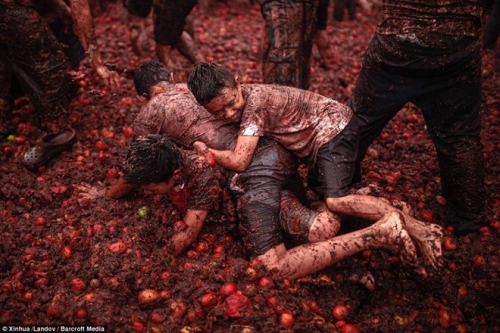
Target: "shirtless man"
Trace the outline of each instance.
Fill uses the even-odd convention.
[[[372,221],[384,219],[390,216],[399,218],[408,232],[418,244],[426,265],[436,268],[440,266],[442,232],[441,227],[434,224],[426,224],[399,210],[385,201],[375,197],[350,193],[350,185],[354,172],[358,138],[357,129],[357,119],[350,108],[336,101],[308,91],[286,86],[259,84],[240,85],[235,77],[223,66],[212,63],[198,63],[188,80],[188,86],[198,102],[216,118],[227,122],[239,124],[239,134],[235,148],[231,150],[217,150],[199,141],[195,146],[199,150],[207,150],[213,154],[217,163],[226,168],[240,172],[246,170],[261,136],[266,136],[275,140],[304,161],[311,169],[315,169],[324,192],[327,208],[336,213],[357,216]],[[290,254],[283,245],[278,245],[259,257],[270,268],[275,267],[279,270],[287,269]]]

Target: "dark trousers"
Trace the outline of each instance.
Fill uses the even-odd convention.
[[[490,15],[487,22],[484,30],[483,43],[484,48],[489,49],[493,48],[497,41],[499,35],[500,29],[500,0],[494,0]]]
[[[5,3],[0,3],[0,51],[0,77],[2,98],[11,98],[10,91],[10,86],[14,77],[18,80],[23,90],[29,97],[31,102],[40,118],[53,120],[58,116],[67,112],[71,101],[77,90],[77,86],[73,81],[69,73],[71,69],[69,61],[64,53],[61,45],[46,22],[33,7],[16,1]]]
[[[376,34],[368,48],[355,90],[349,104],[360,119],[360,147],[357,161],[359,174],[359,164],[364,157],[368,147],[379,135],[385,126],[407,102],[411,102],[421,109],[429,132],[437,151],[443,194],[448,199],[447,214],[447,224],[455,225],[456,234],[464,234],[476,230],[486,223],[484,207],[484,178],[483,147],[480,140],[481,61],[479,44],[476,39],[468,38],[457,40],[449,45],[431,48],[411,42],[399,40],[395,37]]]

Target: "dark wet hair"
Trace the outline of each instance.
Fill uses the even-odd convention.
[[[134,70],[134,77],[133,79],[135,88],[137,92],[140,96],[145,96],[149,98],[151,97],[150,94],[151,88],[160,82],[165,81],[170,82],[171,71],[162,63],[156,60],[152,60],[145,63],[141,65]]]
[[[124,173],[123,177],[126,182],[132,184],[139,184],[158,183],[168,181],[173,175],[174,171],[180,167],[181,163],[181,155],[179,150],[170,139],[162,135],[150,134],[146,136],[140,136],[131,142],[123,168]]]
[[[216,97],[222,95],[222,90],[228,87],[233,88],[237,86],[236,80],[226,67],[223,66],[216,63],[208,63],[202,62],[197,64],[188,79],[187,84],[199,104],[203,105],[208,103]]]

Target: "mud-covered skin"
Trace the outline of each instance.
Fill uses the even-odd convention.
[[[165,82],[157,84],[157,87],[164,87],[164,92],[153,96],[147,104],[142,107],[133,124],[135,135],[156,134],[166,134],[177,144],[186,148],[192,148],[194,141],[203,141],[210,145],[219,149],[226,149],[232,147],[236,139],[237,131],[234,125],[215,120],[211,114],[198,104],[185,84],[172,84]]]
[[[217,165],[210,166],[207,159],[204,155],[194,151],[181,150],[182,158],[182,166],[181,164],[182,174],[181,179],[177,181],[176,188],[169,192],[168,194],[174,204],[183,212],[187,210],[205,210],[211,212],[217,211],[226,205],[231,203],[223,192],[227,190],[227,172]],[[226,212],[231,210],[226,207]]]
[[[236,196],[239,219],[240,232],[249,255],[258,255],[283,242],[282,229],[279,222],[280,200],[280,191],[286,187],[291,187],[294,194],[304,201],[305,193],[297,171],[298,163],[297,158],[274,141],[266,138],[260,138],[258,145],[250,165],[244,172],[230,175],[231,191]],[[185,84],[171,84],[163,81],[156,87],[163,87],[163,92],[152,97],[148,104],[143,107],[134,122],[134,132],[138,135],[144,135],[149,133],[164,134],[182,147],[191,148],[194,141],[202,141],[217,149],[230,149],[235,145],[238,129],[232,124],[225,124],[221,121],[216,120],[212,115],[197,103]]]
[[[20,82],[23,89],[28,95],[37,113],[42,119],[51,120],[62,114],[67,112],[70,103],[76,92],[77,86],[72,80],[69,73],[71,69],[69,62],[63,52],[60,44],[51,31],[49,26],[36,11],[29,1],[17,1],[9,0],[0,2],[0,55],[4,59]],[[8,81],[1,84],[9,85]]]
[[[262,46],[263,55],[262,62],[262,76],[265,83],[273,83],[305,89],[309,88],[310,68],[310,62],[316,23],[318,0],[260,0],[261,10],[265,22]]]
[[[304,90],[276,85],[245,84],[241,86],[241,91],[246,103],[241,120],[239,135],[247,136],[266,136],[275,140],[309,164],[314,165],[319,148],[340,133],[348,124],[352,116],[352,111],[349,107],[329,98]]]
[[[483,147],[479,136],[481,120],[479,109],[481,101],[481,58],[478,38],[480,26],[481,6],[480,1],[441,1],[431,2],[420,0],[402,2],[396,1],[384,1],[384,21],[369,45],[356,86],[349,104],[360,119],[360,139],[358,165],[363,159],[369,146],[378,136],[389,121],[406,103],[411,102],[421,109],[428,129],[437,151],[443,193],[447,200],[447,224],[455,226],[455,234],[462,235],[477,230],[487,223],[484,208],[484,172]],[[359,170],[356,180],[359,180]]]

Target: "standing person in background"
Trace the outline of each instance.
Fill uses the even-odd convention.
[[[314,44],[316,45],[321,58],[321,66],[328,69],[329,67],[329,63],[333,56],[332,54],[331,45],[329,38],[326,31],[328,19],[328,8],[331,0],[319,0],[319,3],[317,11],[316,34],[315,35]]]
[[[490,14],[487,22],[485,26],[483,38],[483,49],[493,49],[497,41],[499,35],[500,29],[500,0],[494,0],[492,5]]]
[[[0,78],[2,82],[0,92],[0,111],[7,122],[12,110],[12,102],[16,96],[13,92],[12,86],[18,82],[24,93],[28,95],[36,113],[35,123],[39,128],[53,134],[45,136],[41,143],[31,148],[24,156],[23,164],[30,169],[36,169],[47,162],[60,151],[71,147],[75,140],[74,130],[62,132],[61,137],[56,133],[70,126],[67,117],[71,100],[76,95],[77,87],[70,72],[72,67],[76,67],[82,58],[79,49],[83,48],[89,56],[96,72],[106,84],[113,88],[119,86],[119,75],[105,66],[102,60],[100,50],[95,38],[94,27],[87,0],[70,0],[70,8],[62,1],[49,2],[42,0],[37,1],[25,0],[9,0],[0,2],[0,64]],[[67,35],[66,30],[71,30],[71,24],[78,39],[68,44],[68,41],[60,42],[56,36]],[[52,10],[57,19],[45,18],[40,14]],[[13,129],[1,125],[3,134]],[[62,24],[55,24],[51,30],[49,23],[58,23]],[[76,49],[75,55],[70,54]]]
[[[483,148],[480,138],[481,66],[479,35],[483,10],[481,0],[432,1],[422,0],[384,0],[383,5],[383,18],[368,48],[356,86],[349,104],[359,119],[360,143],[357,161],[357,181],[360,177],[359,166],[369,146],[379,135],[385,126],[407,102],[411,102],[421,109],[428,129],[437,151],[443,193],[447,200],[447,225],[453,226],[455,235],[464,235],[477,230],[487,223],[485,211]]]
[[[127,9],[129,14],[132,44],[135,51],[140,55],[144,55],[141,44],[145,37],[142,19],[148,16],[152,7],[153,11],[153,23],[156,54],[159,60],[167,66],[171,67],[170,60],[170,55],[173,49],[177,49],[182,55],[192,63],[203,62],[204,58],[199,52],[193,38],[189,33],[185,31],[186,19],[196,4],[198,0],[161,0],[157,1],[147,0],[124,0],[124,5]]]
[[[262,74],[264,83],[273,83],[307,89],[310,83],[310,66],[312,50],[316,27],[316,20],[318,4],[318,0],[260,0],[261,10],[265,23],[262,45]]]
[[[334,7],[333,18],[337,21],[343,21],[344,17],[345,10],[347,9],[349,20],[353,21],[356,20],[356,0],[334,0]]]
[[[19,94],[16,84],[18,84],[23,92],[27,94],[36,112],[36,123],[40,126],[46,126],[49,131],[55,131],[68,124],[61,124],[58,120],[64,121],[65,117],[60,117],[66,114],[72,99],[76,95],[77,87],[70,74],[71,68],[69,59],[64,53],[62,46],[55,36],[46,20],[40,15],[32,1],[1,1],[0,6],[0,66],[0,109],[1,115],[7,122],[12,110],[14,100]],[[9,132],[12,129],[4,129]]]

